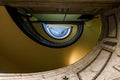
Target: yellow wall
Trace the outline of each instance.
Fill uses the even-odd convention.
[[[80,39],[74,44],[68,47],[64,48],[49,48],[41,45],[35,42],[29,38],[18,28],[9,15],[6,10],[3,6],[0,6],[0,71],[7,72],[24,72],[41,71],[48,70],[57,68],[69,65],[84,57],[87,53],[91,51],[94,46],[95,46],[100,34],[101,30],[101,20],[99,16],[90,21],[85,23],[84,30],[82,35]]]
[[[43,28],[42,27],[40,23],[33,23],[33,25],[36,30],[40,35],[41,33],[41,37],[42,36],[46,39],[53,42],[65,42],[69,40],[74,37],[77,31],[77,25],[73,24],[61,24],[64,25],[64,26],[67,25],[72,26],[73,27],[70,35],[66,38],[62,40],[58,40],[54,39],[47,35]],[[61,25],[59,24],[57,24],[57,25]],[[56,25],[56,24],[55,24],[55,25]]]

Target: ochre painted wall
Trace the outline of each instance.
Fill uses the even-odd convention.
[[[18,28],[9,15],[6,10],[4,6],[0,6],[0,72],[27,72],[40,71],[49,70],[65,66],[69,65],[84,57],[87,53],[91,51],[92,49],[96,44],[100,34],[101,30],[101,20],[99,16],[88,22],[85,23],[83,33],[81,37],[77,42],[70,46],[65,48],[49,48],[41,45],[35,42],[29,38]]]

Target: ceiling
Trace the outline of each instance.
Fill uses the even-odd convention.
[[[45,21],[80,21],[82,19],[77,19],[82,15],[80,14],[32,14],[32,17],[29,19],[32,21],[38,21],[36,20]]]
[[[96,14],[100,12],[101,11],[108,9],[110,9],[114,7],[118,7],[120,3],[120,0],[0,0],[0,5],[7,5],[19,8],[24,8],[28,10],[29,12],[37,14],[52,13],[52,14],[55,13],[66,13],[75,14],[73,13],[78,14]]]

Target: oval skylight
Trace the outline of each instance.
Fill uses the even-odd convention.
[[[63,39],[67,37],[71,32],[72,28],[73,27],[69,25],[65,25],[61,24],[63,25],[57,24],[47,24],[43,23],[43,25],[44,29],[49,36],[56,39]]]

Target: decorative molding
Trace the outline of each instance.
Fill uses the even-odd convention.
[[[88,64],[90,65],[83,70],[78,73],[77,73],[79,80],[82,80],[82,76],[79,74],[83,72],[83,75],[85,70],[89,70],[90,66],[91,68],[93,63],[94,66],[94,62],[98,59],[101,54],[102,57],[102,51],[106,51],[110,54],[106,54],[108,57],[103,65],[99,71],[100,72],[96,71],[98,72],[94,71],[90,71],[90,72],[94,73],[92,74],[89,74],[93,76],[93,74],[94,74],[94,77],[90,77],[93,79],[91,80],[95,80],[101,73],[102,72],[109,61],[112,55],[112,52],[108,51],[109,50],[102,49],[99,53],[99,55],[93,60],[91,64]],[[87,74],[86,73],[86,75],[87,75]],[[84,76],[85,76],[85,75],[84,74]],[[87,78],[86,77],[86,79],[87,79]]]
[[[103,67],[99,72],[93,79],[94,80],[98,79],[97,78],[102,72],[103,71],[110,60],[113,53],[111,51],[110,54],[106,62]],[[106,51],[110,52],[107,50],[106,50]]]
[[[101,47],[109,51],[113,52],[117,49],[116,48],[118,42],[117,38],[104,38],[102,41]]]
[[[116,65],[112,67],[114,68],[114,69],[120,72],[120,65]]]
[[[107,23],[107,29],[108,27],[107,32],[107,37],[110,38],[117,38],[117,32],[118,34],[117,27],[117,19],[115,13],[107,16],[106,17],[107,22],[106,20]],[[113,20],[112,24],[112,26],[114,21],[114,27],[111,26],[110,28],[111,22],[110,23],[111,19],[108,18],[113,17],[112,20]],[[115,29],[114,32],[110,32],[113,31],[113,27]],[[112,33],[112,34],[111,35],[111,33]]]
[[[114,42],[107,41],[103,42],[103,44],[111,46],[113,46],[117,45],[117,42]]]
[[[80,73],[86,69],[88,67],[95,61],[100,54],[102,50],[103,49],[101,49],[95,58],[86,66],[81,70],[77,72],[77,77],[78,75],[79,80],[82,80],[80,75],[78,74]]]

